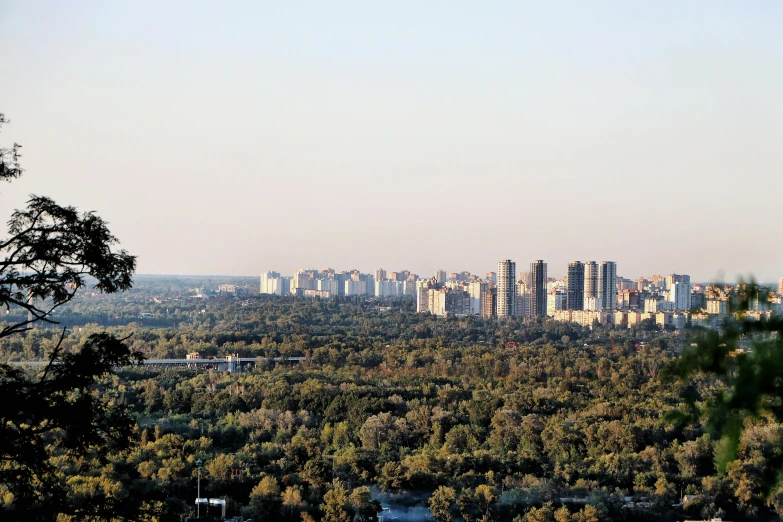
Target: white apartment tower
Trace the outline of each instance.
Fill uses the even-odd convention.
[[[483,294],[488,291],[488,283],[480,281],[474,281],[466,284],[466,290],[470,297],[470,313],[474,315],[479,315],[481,312],[481,302]]]
[[[610,261],[602,261],[598,267],[598,296],[601,300],[601,305],[604,310],[615,310],[617,302],[616,291],[617,279],[617,266],[616,262]]]
[[[508,260],[502,260],[498,263],[497,278],[497,317],[509,317],[514,315],[515,307],[515,298],[516,290],[515,286],[516,280],[516,266],[515,262]]]
[[[673,282],[670,290],[669,291],[669,299],[677,310],[688,310],[691,306],[691,287],[689,283],[683,282]]]

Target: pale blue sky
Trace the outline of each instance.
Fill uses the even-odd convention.
[[[619,273],[627,277],[677,271],[701,280],[751,273],[766,281],[783,276],[783,243],[780,230],[783,184],[783,2],[601,2],[52,2],[0,0],[0,110],[12,119],[0,139],[24,144],[25,178],[0,188],[3,217],[33,192],[100,213],[139,262],[140,273],[255,274],[271,268],[290,273],[301,267],[373,270],[380,267],[430,274],[434,269],[492,271],[500,258],[512,258],[521,269],[534,258],[548,261],[550,274],[561,276],[569,259],[616,259]]]

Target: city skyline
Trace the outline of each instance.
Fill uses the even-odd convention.
[[[740,281],[696,280],[690,274],[684,275],[682,270],[665,270],[647,274],[629,274],[618,270],[618,261],[571,260],[562,273],[548,271],[549,262],[540,259],[518,265],[531,270],[521,270],[513,259],[503,259],[498,261],[494,268],[498,271],[476,272],[469,270],[452,271],[439,268],[430,273],[406,269],[393,270],[385,268],[378,268],[371,270],[362,270],[355,267],[347,268],[321,267],[301,267],[291,272],[267,270],[261,272],[261,284],[264,285],[264,278],[272,274],[276,277],[294,277],[299,273],[335,275],[365,274],[373,276],[375,280],[420,281],[433,281],[439,285],[454,280],[465,280],[491,282],[495,287],[507,285],[511,287],[519,283],[525,284],[531,287],[538,287],[534,273],[538,270],[540,280],[544,282],[561,281],[564,286],[564,305],[569,309],[581,309],[578,305],[572,308],[567,297],[577,288],[574,302],[588,298],[602,298],[602,294],[612,288],[613,283],[620,280],[636,282],[642,280],[661,281],[667,288],[672,287],[677,283],[686,283],[690,285],[731,285],[750,282],[747,278]],[[755,280],[755,282],[783,295],[783,277],[779,277],[772,281]],[[203,276],[226,277],[258,277],[258,275],[207,274]],[[602,305],[607,308],[611,308],[618,303],[611,301]],[[515,305],[513,296],[507,308],[512,311]],[[569,279],[571,274],[576,275],[576,281]],[[508,281],[504,282],[503,274],[507,274]],[[138,274],[142,275],[170,275],[168,274]],[[201,276],[199,274],[173,274]],[[514,289],[509,287],[508,292],[514,293]]]
[[[246,277],[259,277],[259,273],[272,272],[278,273],[283,276],[293,276],[298,270],[312,270],[321,271],[330,270],[338,272],[349,272],[353,271],[370,274],[376,274],[380,271],[385,274],[394,272],[389,268],[369,268],[353,266],[335,268],[336,265],[327,265],[319,267],[312,265],[303,265],[290,270],[275,269],[265,267],[263,270],[248,274],[242,273],[237,274],[221,273],[186,273],[182,272],[170,273],[148,273],[138,272],[142,276],[153,276]],[[430,271],[411,269],[408,265],[398,270],[420,275],[425,279],[437,278],[438,272],[442,272],[448,275],[454,273],[468,273],[479,277],[482,281],[486,281],[486,274],[492,273],[496,275],[497,261],[491,267],[493,271],[487,271],[485,266],[473,271],[464,268],[452,270],[437,268]],[[665,274],[674,274],[682,272],[694,273],[686,268],[676,266],[676,271],[670,267],[666,270],[659,270],[646,273],[639,273],[623,270],[615,275],[633,279],[657,276],[665,277]],[[699,279],[691,276],[691,283],[696,284],[726,284],[730,285],[749,280],[743,273],[736,278],[727,278]],[[548,270],[547,277],[551,279],[567,280],[569,264],[579,260],[571,260],[563,265],[562,269],[557,268],[556,263],[544,262],[549,266],[556,266],[555,271]],[[747,274],[754,277],[755,281],[772,289],[778,288],[783,289],[783,277],[774,276],[767,280],[760,279],[751,274]],[[588,286],[584,278],[589,271],[585,270],[582,275],[583,285],[582,292],[583,297],[588,297]],[[581,262],[584,269],[588,263],[596,263],[596,270],[600,262],[596,261],[586,260]],[[516,268],[517,281],[521,275],[529,272]],[[596,292],[592,297],[597,297],[598,293],[597,282],[599,276],[596,272]],[[529,263],[522,261],[522,268],[526,267]],[[620,264],[625,268],[625,263],[615,263]]]
[[[731,306],[736,306],[737,290],[744,286],[691,283],[691,275],[680,273],[658,274],[647,277],[629,278],[618,275],[616,261],[586,262],[574,261],[569,264],[567,274],[561,278],[548,276],[545,260],[534,260],[527,271],[516,272],[516,262],[505,258],[497,263],[497,272],[487,272],[483,277],[466,271],[449,273],[439,268],[431,277],[405,271],[376,270],[375,274],[329,269],[300,269],[292,276],[284,276],[278,272],[270,271],[260,274],[260,293],[324,299],[343,297],[364,299],[368,297],[386,298],[415,297],[417,313],[428,313],[438,316],[475,316],[485,318],[548,318],[563,322],[572,322],[591,327],[596,324],[634,328],[649,320],[663,328],[682,329],[691,324],[716,329],[720,327]],[[750,301],[748,313],[757,319],[779,315],[783,310],[783,277],[780,285]],[[240,287],[232,284],[219,285],[219,295],[250,296],[254,291],[246,284]],[[576,301],[581,292],[582,302]]]
[[[783,242],[777,241],[779,214],[771,198],[783,192],[779,146],[783,132],[783,67],[782,3],[776,2],[657,2],[653,4],[494,4],[401,2],[390,5],[354,2],[289,4],[237,3],[213,6],[185,1],[116,3],[42,1],[0,3],[0,48],[0,68],[12,79],[0,85],[1,110],[9,119],[0,140],[23,145],[25,177],[0,187],[0,206],[21,209],[30,194],[41,194],[105,218],[125,249],[138,256],[139,273],[252,275],[269,266],[288,273],[303,266],[405,266],[424,274],[448,264],[482,274],[500,259],[546,259],[552,267],[565,267],[574,257],[619,259],[626,273],[651,274],[664,265],[688,271],[699,282],[752,274],[762,281],[778,280],[783,262]]]

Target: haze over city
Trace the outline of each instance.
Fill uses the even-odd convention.
[[[0,107],[12,122],[3,127],[2,142],[23,144],[25,177],[0,188],[0,207],[18,209],[32,192],[100,214],[128,251],[138,256],[138,273],[257,275],[265,269],[292,274],[297,268],[330,267],[374,272],[379,267],[431,274],[438,268],[484,274],[502,259],[547,260],[552,274],[562,276],[570,259],[616,259],[626,278],[685,271],[697,282],[753,273],[761,282],[777,281],[783,269],[780,208],[783,124],[783,36],[779,30],[783,6],[777,2],[705,2],[648,3],[535,3],[397,2],[390,4],[356,2],[287,4],[164,2],[103,3],[21,2],[0,4]]]

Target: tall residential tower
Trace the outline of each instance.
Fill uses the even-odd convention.
[[[569,310],[583,310],[585,291],[585,265],[579,261],[574,261],[568,264],[567,279],[567,287],[566,308]]]
[[[589,261],[584,264],[584,298],[598,298],[598,264],[594,261]]]
[[[542,260],[536,260],[530,264],[531,282],[531,287],[529,291],[530,295],[530,308],[528,311],[528,316],[533,317],[542,317],[547,315],[547,264]]]
[[[508,317],[513,316],[515,308],[514,304],[515,296],[515,282],[516,266],[515,262],[508,260],[502,260],[498,263],[497,278],[497,317]]]
[[[615,310],[617,303],[617,266],[616,262],[610,261],[603,261],[599,264],[598,277],[598,297],[601,302],[601,307],[606,310]]]

